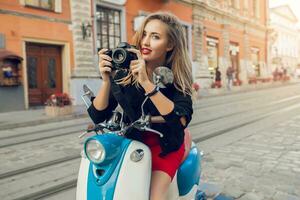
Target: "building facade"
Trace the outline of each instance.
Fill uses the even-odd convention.
[[[272,70],[276,69],[281,70],[281,68],[286,68],[288,72],[292,74],[296,69],[297,65],[299,62],[299,50],[300,52],[299,45],[299,32],[297,28],[298,19],[288,5],[284,5],[276,7],[270,9],[270,28],[272,36],[272,44],[270,48],[270,53],[272,66]]]
[[[268,0],[195,0],[193,7],[193,23],[194,27],[193,31],[194,39],[194,59],[196,62],[196,80],[204,87],[210,87],[213,80],[216,67],[219,67],[222,75],[222,81],[225,85],[226,77],[226,69],[231,65],[235,70],[235,80],[243,84],[247,84],[249,79],[257,77],[266,77],[270,76],[270,70],[267,64],[267,18]]]
[[[43,1],[21,0],[11,0],[13,1],[0,0],[0,19],[1,23],[0,30],[0,49],[3,59],[0,63],[0,73],[4,74],[7,69],[11,71],[12,77],[17,80],[13,82],[11,77],[8,81],[3,75],[0,86],[0,112],[11,110],[17,110],[29,108],[30,106],[43,105],[48,97],[54,93],[68,92],[70,83],[69,80],[73,64],[73,44],[71,26],[71,18],[70,5],[69,1],[55,0]],[[14,57],[19,57],[18,67],[14,65]],[[15,56],[6,56],[8,53]]]

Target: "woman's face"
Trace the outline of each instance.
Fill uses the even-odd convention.
[[[143,59],[147,62],[153,62],[164,63],[166,54],[169,51],[173,49],[169,43],[168,45],[167,27],[168,26],[159,20],[154,19],[154,20],[149,21],[146,25],[144,29],[143,35],[140,46],[141,46],[141,51]]]

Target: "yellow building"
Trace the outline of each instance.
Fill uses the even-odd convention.
[[[215,69],[218,66],[221,72],[223,85],[226,80],[226,69],[231,65],[235,70],[235,84],[247,84],[249,79],[256,78],[270,77],[270,71],[266,65],[267,47],[267,18],[268,0],[195,0],[193,8],[193,23],[194,27],[193,31],[194,39],[194,59],[196,62],[194,66],[196,80],[204,87],[209,87],[213,81],[214,77]]]

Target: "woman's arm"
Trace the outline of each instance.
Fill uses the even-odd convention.
[[[109,101],[109,97],[110,89],[111,85],[109,81],[105,82],[103,81],[101,88],[100,88],[98,93],[94,100],[93,99],[93,104],[96,109],[100,111],[106,109],[108,107]]]
[[[116,107],[118,103],[117,102],[113,96],[110,91],[110,85],[103,84],[99,91],[97,95],[93,100],[91,105],[88,109],[88,111],[89,115],[95,124],[102,122],[105,120],[106,120],[111,116],[112,112]]]
[[[161,115],[163,116],[167,123],[169,122],[176,123],[180,122],[183,127],[186,127],[190,121],[191,120],[191,116],[193,112],[192,109],[192,103],[191,98],[187,97],[189,96],[184,97],[183,94],[179,94],[179,92],[174,95],[175,97],[174,102],[168,98],[163,94],[161,92],[157,92],[157,93],[150,97],[151,100]],[[155,86],[154,84],[149,81],[145,83],[141,86],[144,88],[146,94],[154,90]]]

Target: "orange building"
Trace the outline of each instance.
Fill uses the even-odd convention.
[[[71,22],[70,1],[53,0],[45,1],[19,0],[0,0],[0,19],[1,23],[0,30],[0,52],[4,54],[8,52],[24,58],[16,69],[16,73],[17,83],[12,86],[6,85],[0,82],[0,111],[24,109],[34,105],[43,105],[51,93],[69,92],[69,82],[71,66],[74,66],[73,55],[73,41],[72,32],[70,28]],[[0,61],[0,73],[3,73],[4,66],[10,63],[11,58],[7,57]]]
[[[267,64],[267,21],[268,0],[196,0],[193,9],[193,21],[194,29],[193,33],[194,37],[195,59],[197,63],[195,67],[196,71],[196,79],[204,87],[210,87],[213,81],[216,67],[219,67],[222,75],[223,86],[226,81],[226,70],[229,66],[233,66],[235,70],[235,83],[247,84],[249,79],[269,77],[270,73]]]

